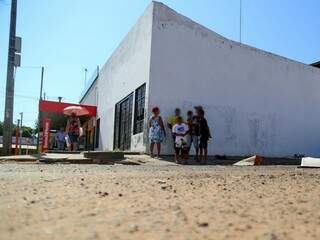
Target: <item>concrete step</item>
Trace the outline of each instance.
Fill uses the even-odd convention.
[[[136,152],[128,151],[124,151],[124,154],[127,155],[143,155],[146,153],[140,152]]]
[[[95,159],[102,160],[121,160],[125,159],[124,154],[125,154],[124,152],[120,152],[104,151],[92,151],[88,152],[83,152],[85,158]]]
[[[56,150],[49,150],[45,153],[61,154],[79,154],[82,152],[80,151],[70,151]]]

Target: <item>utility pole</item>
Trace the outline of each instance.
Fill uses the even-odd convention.
[[[15,155],[18,155],[19,153],[19,148],[18,150],[20,135],[19,137],[20,131],[19,129],[20,125],[20,119],[17,120],[16,130],[16,134],[15,147]]]
[[[41,70],[41,75],[40,92],[39,98],[38,115],[38,124],[37,128],[38,132],[37,143],[37,152],[39,153],[40,134],[40,125],[41,117],[40,106],[40,102],[42,99],[43,84],[44,72],[44,67],[42,67]]]
[[[84,70],[85,74],[84,83],[84,90],[86,88],[87,80],[87,73],[88,69],[86,67]]]
[[[19,155],[23,154],[22,153],[21,147],[22,143],[23,131],[23,112],[21,112],[20,115],[20,135],[19,150]]]
[[[242,43],[242,0],[240,0],[240,8],[239,19],[240,17],[239,22],[239,26],[240,24],[239,29],[239,33],[240,37],[239,35],[240,43]]]
[[[17,0],[12,0],[11,3],[10,26],[9,40],[8,57],[7,69],[6,92],[5,105],[4,118],[3,141],[3,155],[11,155],[12,145],[12,141],[13,119],[14,95],[14,77],[16,49],[16,26],[17,4]]]

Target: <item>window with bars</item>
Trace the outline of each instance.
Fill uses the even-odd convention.
[[[125,150],[129,150],[131,145],[132,126],[133,98],[133,93],[132,93],[126,97],[119,102],[115,105],[114,136],[114,149]]]
[[[137,134],[143,132],[144,119],[145,111],[145,98],[146,84],[143,84],[142,86],[136,89],[135,94],[135,103],[134,122],[134,134]]]

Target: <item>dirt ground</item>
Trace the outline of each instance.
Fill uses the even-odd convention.
[[[244,167],[222,166],[177,166],[170,164],[132,166],[84,165],[58,164],[51,165],[30,163],[1,163],[0,168],[0,240],[17,239],[78,239],[220,239],[258,239],[266,240],[289,239],[320,239],[320,169],[299,169],[294,166],[266,166]]]

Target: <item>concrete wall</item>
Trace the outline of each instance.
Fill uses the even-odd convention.
[[[97,118],[100,118],[100,135],[99,150],[113,150],[114,126],[114,122],[115,104],[131,93],[145,82],[146,84],[146,98],[148,95],[148,91],[150,67],[151,36],[152,28],[152,22],[153,4],[150,4],[145,12],[120,44],[101,70],[98,80],[96,82],[96,88],[91,88],[89,96],[85,97],[82,103],[88,104],[93,99],[94,89],[97,89],[98,96],[97,109]],[[142,133],[132,137],[131,151],[145,151],[146,144],[143,142],[146,141],[144,134]]]
[[[150,83],[149,110],[156,105],[161,108],[163,117],[167,118],[173,111],[174,107],[181,107],[184,114],[195,105],[202,105],[206,111],[206,115],[214,137],[213,141],[209,145],[209,154],[248,155],[256,153],[271,156],[288,156],[296,153],[316,156],[320,156],[320,70],[303,64],[228,40],[180,15],[162,4],[157,3],[154,10]],[[173,153],[170,138],[168,138],[164,149],[164,153]]]

